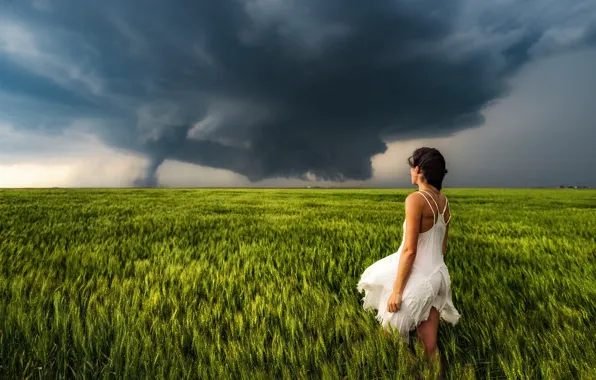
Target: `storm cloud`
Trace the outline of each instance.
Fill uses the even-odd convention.
[[[62,1],[35,8],[34,3],[8,2],[1,5],[0,65],[1,90],[46,103],[49,114],[21,116],[5,110],[5,118],[16,118],[22,128],[61,128],[60,118],[65,115],[102,119],[91,128],[107,145],[140,153],[150,158],[150,164],[134,185],[157,186],[156,170],[167,159],[234,171],[253,181],[279,177],[304,179],[310,176],[330,181],[365,180],[372,177],[371,157],[386,151],[388,142],[451,135],[462,130],[482,126],[484,107],[509,94],[511,76],[532,59],[596,44],[595,5],[590,1],[551,2],[525,1],[422,1],[220,0],[187,2],[134,1],[90,3]]]

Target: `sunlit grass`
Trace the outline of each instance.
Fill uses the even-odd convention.
[[[405,378],[423,370],[422,351],[414,363],[407,360],[406,350],[397,337],[385,336],[373,313],[363,311],[356,284],[367,265],[396,251],[401,240],[405,196],[413,190],[164,190],[54,190],[0,190],[0,378],[215,378],[219,379],[326,378],[334,379]],[[447,379],[521,378],[536,379],[596,378],[596,192],[591,190],[528,190],[446,189],[453,213],[446,261],[452,280],[453,300],[462,317],[458,326],[440,325],[439,346]]]

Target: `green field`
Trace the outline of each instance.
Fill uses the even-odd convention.
[[[363,270],[375,261],[396,251],[401,240],[406,190],[293,189],[289,190],[50,189],[46,190],[0,190],[0,378],[82,378],[318,379],[404,378],[421,369],[424,361],[410,362],[397,336],[385,336],[372,311],[364,312],[356,285]],[[458,326],[440,324],[439,348],[448,379],[596,379],[596,190],[526,190],[446,189],[452,212],[450,239],[445,260],[451,274],[454,304],[462,315]]]

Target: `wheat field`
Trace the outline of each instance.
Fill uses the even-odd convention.
[[[405,198],[413,189],[46,189],[0,190],[0,379],[132,379],[151,378],[186,379],[408,379],[415,373],[427,374],[420,349],[416,361],[407,361],[407,347],[395,336],[385,336],[372,311],[363,311],[356,285],[363,270],[377,260],[396,251],[401,241]],[[596,190],[549,189],[445,189],[452,211],[449,243],[445,259],[451,276],[454,304],[462,315],[458,325],[440,324],[438,344],[447,379],[596,379]]]

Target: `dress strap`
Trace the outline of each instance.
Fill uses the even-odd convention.
[[[435,216],[435,212],[433,208],[424,191],[418,191],[425,199],[429,205],[433,213],[433,225],[436,224]],[[436,202],[431,196],[431,198],[436,205]],[[438,204],[437,206],[437,214],[438,212]]]
[[[435,204],[437,209],[437,213],[439,212],[439,208],[438,204],[434,199],[431,194],[432,193],[430,193],[426,191],[422,191],[424,192],[432,199]]]
[[[445,197],[446,201],[445,207],[442,214],[443,215],[443,219],[444,219],[444,215],[446,210],[448,206],[448,201],[447,197]],[[448,224],[450,219],[451,219],[451,212],[449,218],[445,223],[446,224]]]

